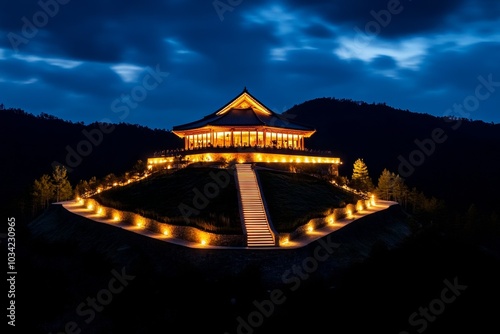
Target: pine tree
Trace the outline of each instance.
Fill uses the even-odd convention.
[[[398,175],[392,173],[393,183],[392,191],[393,195],[393,200],[396,201],[402,205],[406,208],[407,208],[407,202],[409,190],[405,183],[403,178],[402,178]]]
[[[73,191],[68,179],[67,178],[67,171],[65,167],[60,165],[54,167],[52,175],[52,179],[55,190],[55,200],[58,202],[64,200],[70,199],[73,195]]]
[[[384,169],[381,174],[378,180],[378,182],[376,190],[377,197],[383,200],[389,200],[392,198],[393,186],[393,174],[386,169]]]
[[[89,185],[87,181],[85,180],[80,180],[78,184],[75,187],[75,195],[82,197],[84,197],[88,194],[89,194],[91,190]]]
[[[34,210],[41,209],[45,209],[53,198],[54,194],[54,187],[52,183],[49,175],[43,174],[39,179],[35,180],[32,187],[32,191]]]
[[[367,192],[372,191],[374,187],[371,179],[369,176],[368,169],[366,165],[362,159],[357,159],[354,163],[353,168],[353,172],[351,182],[352,187],[361,191]]]

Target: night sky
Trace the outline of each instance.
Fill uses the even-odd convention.
[[[450,115],[500,123],[500,2],[496,0],[376,0],[324,1],[190,0],[153,1],[109,0],[48,0],[34,1],[1,1],[0,13],[0,103],[38,115],[43,112],[68,120],[89,123],[102,120],[138,124],[154,128],[170,129],[175,125],[192,121],[217,110],[247,87],[249,92],[274,111],[280,113],[297,104],[319,97],[333,97],[387,104],[394,107],[439,116]]]

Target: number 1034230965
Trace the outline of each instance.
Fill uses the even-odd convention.
[[[8,219],[8,231],[7,236],[8,236],[7,240],[8,246],[7,244],[8,254],[8,269],[12,272],[16,270],[15,263],[15,239],[16,241],[15,235],[16,237],[15,228],[15,219],[16,218],[12,217]]]

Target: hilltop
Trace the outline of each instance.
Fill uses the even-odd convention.
[[[175,225],[192,225],[202,230],[228,234],[242,234],[237,191],[232,168],[204,167],[189,167],[179,170],[165,170],[158,172],[143,180],[121,187],[112,188],[91,197],[104,206],[140,214],[158,221]],[[307,174],[291,173],[275,170],[257,169],[262,185],[262,189],[274,227],[279,232],[290,232],[314,218],[325,217],[335,208],[344,207],[348,204],[355,204],[360,197],[326,181]],[[210,189],[206,189],[207,184],[222,184],[215,189],[216,196],[211,196]]]

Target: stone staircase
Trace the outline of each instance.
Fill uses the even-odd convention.
[[[236,176],[238,187],[239,199],[241,211],[241,218],[247,237],[247,247],[271,247],[275,246],[275,237],[270,227],[264,204],[262,199],[259,185],[255,173],[250,164],[236,164]]]

